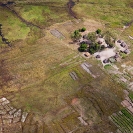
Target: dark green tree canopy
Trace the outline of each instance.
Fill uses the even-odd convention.
[[[79,48],[80,51],[83,52],[87,49],[87,44],[81,44]]]

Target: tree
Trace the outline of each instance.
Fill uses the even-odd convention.
[[[75,30],[73,34],[71,36],[72,40],[75,41],[76,41],[81,38],[81,35],[78,30]]]
[[[101,32],[101,29],[97,29],[96,32],[98,34],[102,33]]]
[[[80,51],[83,52],[87,49],[87,44],[81,44],[79,48]]]
[[[96,43],[92,43],[94,44],[90,45],[89,49],[89,53],[93,54],[101,49],[100,44]]]
[[[79,32],[83,32],[87,30],[86,29],[84,26],[83,28],[79,29]]]
[[[92,33],[88,33],[88,39],[92,41],[93,42],[97,41],[96,40],[96,36],[95,32],[90,32]]]

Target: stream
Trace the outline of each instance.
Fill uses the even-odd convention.
[[[69,0],[69,2],[67,4],[69,14],[76,19],[77,19],[77,17],[75,13],[73,12],[72,8],[74,7],[75,3],[73,0]],[[76,1],[79,2],[79,0]]]

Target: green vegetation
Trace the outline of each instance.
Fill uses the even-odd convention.
[[[108,64],[103,67],[106,69],[110,69],[112,67],[110,66],[112,65]]]
[[[132,126],[133,128],[133,115],[129,110],[124,108],[124,110],[123,108],[120,112],[119,110],[119,113],[113,114],[111,117],[112,121],[113,121],[120,131],[125,132],[132,132],[133,131]]]
[[[101,29],[97,29],[96,32],[98,34],[102,33],[101,32]]]
[[[12,13],[0,6],[0,12],[2,28],[2,32],[5,36],[5,39],[7,39],[13,43],[13,47],[8,47],[0,49],[1,54],[0,59],[0,86],[1,84],[0,96],[6,96],[12,102],[13,106],[17,107],[29,112],[28,118],[23,125],[23,132],[35,132],[39,133],[45,131],[49,133],[56,132],[69,132],[73,131],[76,133],[89,132],[93,133],[100,132],[98,133],[107,132],[115,132],[116,128],[109,122],[108,117],[114,112],[119,111],[121,107],[120,103],[123,98],[123,89],[125,89],[99,67],[98,62],[92,58],[88,59],[84,59],[78,52],[74,50],[73,46],[68,45],[70,38],[70,34],[73,30],[74,32],[71,36],[74,41],[80,40],[82,33],[89,27],[91,32],[93,28],[94,32],[88,34],[88,39],[92,41],[89,50],[91,54],[104,49],[104,46],[101,46],[96,42],[97,34],[101,34],[101,30],[94,27],[94,23],[92,23],[87,27],[88,22],[80,21],[74,20],[70,22],[66,22],[59,24],[54,24],[70,19],[69,15],[66,9],[67,2],[64,0],[51,0],[47,1],[45,0],[41,3],[30,0],[25,1],[20,1],[16,0],[17,5],[13,7],[19,15],[27,21],[42,27],[41,29],[28,25],[23,22]],[[118,4],[115,0],[108,2],[104,0],[101,1],[83,0],[75,5],[74,9],[79,16],[82,11],[84,17],[96,16],[96,19],[102,18],[104,22],[108,22],[109,26],[118,26],[123,21],[123,23],[127,22],[132,15],[128,14],[131,11],[125,10],[127,13],[129,18],[125,16],[124,21],[118,13],[117,8],[121,9],[121,5],[124,10],[127,5]],[[127,118],[132,113],[126,114],[124,110],[122,114],[118,114],[113,118],[119,125],[124,127],[127,132],[131,130],[132,123],[131,116]],[[57,39],[50,32],[51,29],[57,29],[65,36],[64,40]],[[97,77],[95,78],[91,77],[80,65],[84,62],[90,64],[89,70]],[[83,126],[77,117],[81,115],[83,113],[83,118],[87,123],[92,125],[93,129],[88,126]],[[109,32],[105,40],[111,45],[115,39]],[[79,50],[82,51],[87,51],[87,44],[81,44]],[[69,74],[74,71],[79,79],[73,80]],[[4,45],[0,37],[0,47]],[[107,15],[111,13],[112,17]],[[105,10],[110,8],[112,10]],[[125,15],[124,11],[122,15]],[[79,27],[83,27],[80,30]],[[30,114],[32,111],[33,115]],[[119,19],[119,21],[114,22]]]
[[[87,44],[81,44],[79,48],[80,51],[83,52],[87,49]]]
[[[72,34],[71,37],[73,41],[77,41],[81,38],[81,34],[80,34],[79,30],[75,30]]]
[[[95,0],[83,0],[74,6],[74,10],[78,15],[80,17],[85,16],[83,17],[95,19],[99,21],[99,20],[105,22],[107,27],[115,28],[117,27],[121,27],[131,21],[133,19],[131,19],[133,15],[133,11],[132,4],[133,6],[132,0],[124,1],[126,0],[113,0],[109,1],[105,0],[99,0],[93,1]]]
[[[94,32],[90,32],[92,33],[88,33],[88,39],[95,43],[96,39],[96,33]]]
[[[89,49],[89,53],[93,54],[101,49],[101,48],[100,44],[96,43],[94,43],[90,45]]]
[[[129,95],[129,97],[131,100],[132,102],[133,100],[133,94],[132,91]]]
[[[111,48],[115,46],[115,43],[116,39],[115,35],[110,32],[111,31],[105,31],[107,32],[103,33],[103,35],[105,39],[106,44],[110,45],[109,46],[110,48],[111,46]]]
[[[79,32],[83,32],[87,30],[86,29],[84,26],[83,28],[79,29]]]

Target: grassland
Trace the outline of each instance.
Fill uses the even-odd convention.
[[[130,21],[132,14],[132,9],[128,6],[130,1],[124,2],[124,0],[119,4],[118,2],[114,1],[108,2],[104,1],[98,1],[84,0],[78,3],[74,8],[74,10],[79,17],[86,17],[79,20],[65,21],[71,18],[66,9],[66,1],[57,0],[59,1],[50,0],[40,3],[28,1],[32,3],[22,2],[18,3],[13,8],[18,14],[26,20],[42,27],[42,29],[39,29],[33,26],[28,26],[7,9],[0,7],[0,14],[2,26],[2,31],[6,38],[11,41],[13,46],[0,49],[1,56],[0,57],[1,66],[0,85],[1,86],[0,95],[7,97],[16,108],[21,108],[25,111],[29,112],[28,118],[23,125],[23,132],[26,133],[32,132],[39,133],[47,132],[48,133],[61,133],[73,131],[73,132],[78,133],[89,132],[96,133],[116,131],[116,127],[111,124],[108,118],[111,114],[120,110],[121,108],[120,102],[123,100],[123,86],[115,82],[113,78],[104,71],[99,62],[92,58],[88,59],[84,58],[81,54],[77,52],[77,48],[76,44],[71,44],[70,33],[75,30],[80,28],[85,27],[90,31],[94,31],[99,28],[104,29],[103,25],[106,23],[108,28],[113,28],[114,32],[118,33],[118,31],[114,31],[114,28],[120,28],[126,23]],[[87,72],[82,69],[81,64],[83,62],[87,62],[93,66],[90,69],[94,75],[98,75],[96,79],[92,78]],[[62,33],[65,37],[65,39],[58,39],[49,32],[53,29],[56,29]],[[121,36],[131,43],[127,37],[127,33],[132,35],[132,25],[129,29],[125,30]],[[76,73],[78,77],[76,81],[71,78],[69,73],[73,71]],[[83,119],[88,123],[88,126],[84,126],[78,118],[78,117],[83,115]],[[87,18],[94,19],[94,15],[96,20],[88,20]],[[4,45],[1,40],[0,45]],[[128,16],[124,15],[128,13]]]
[[[115,1],[115,0],[110,1],[102,0],[98,1],[100,0],[92,1],[94,0],[83,0],[77,4],[74,8],[74,11],[81,17],[93,18],[101,21],[105,23],[108,27],[117,28],[122,26],[126,24],[132,20],[133,11],[132,6],[132,1],[130,0],[127,1],[123,0],[119,0]]]

